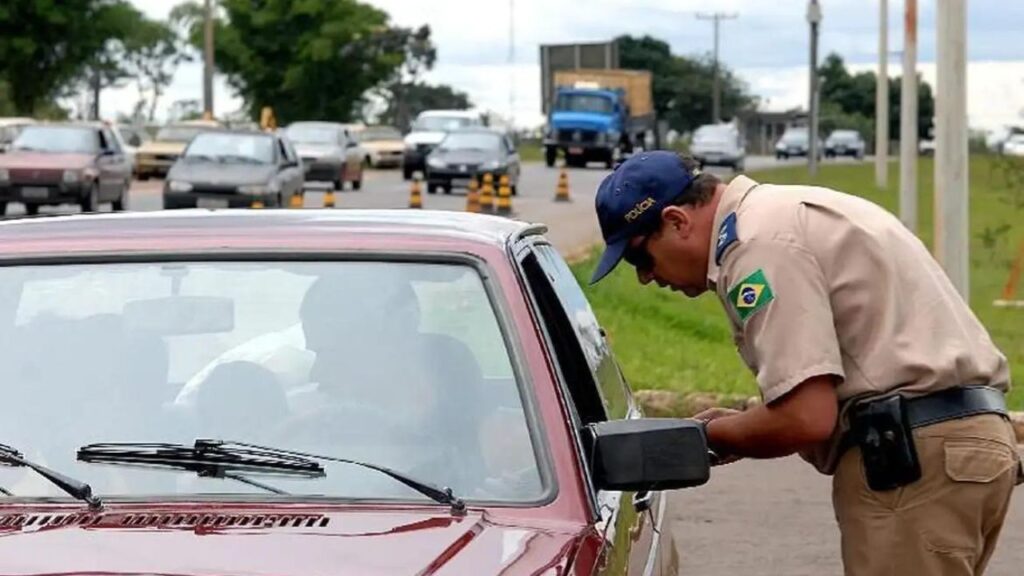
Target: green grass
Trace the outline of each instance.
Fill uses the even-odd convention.
[[[708,392],[757,395],[755,380],[735,351],[728,323],[714,294],[707,294],[693,301],[654,287],[640,287],[628,266],[621,266],[598,286],[590,287],[585,283],[596,263],[597,249],[589,258],[572,266],[607,332],[617,356],[633,389],[665,389],[683,392]],[[998,160],[983,155],[971,158],[970,177],[971,306],[1010,361],[1014,386],[1009,400],[1016,409],[1024,408],[1024,309],[997,308],[991,303],[1001,295],[1018,244],[1024,240],[1024,188],[1007,183],[994,168]],[[824,165],[813,182],[863,196],[898,213],[898,164],[890,164],[890,187],[884,191],[875,189],[872,164]],[[923,157],[919,163],[919,236],[932,247],[933,163]],[[757,180],[778,183],[811,183],[805,167],[800,166],[750,174]],[[1024,286],[1015,297],[1024,300]]]
[[[521,162],[538,163],[544,161],[544,150],[542,145],[539,141],[533,140],[528,141],[524,140],[518,145],[518,154],[519,152]]]

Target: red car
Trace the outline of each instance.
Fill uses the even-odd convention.
[[[706,483],[710,463],[704,428],[694,420],[644,419],[576,279],[544,235],[544,227],[484,215],[419,211],[185,211],[78,215],[0,222],[0,365],[5,389],[0,413],[0,573],[6,574],[229,574],[320,575],[677,574],[677,550],[665,518],[665,491]]]

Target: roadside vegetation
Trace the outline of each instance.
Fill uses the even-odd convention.
[[[599,253],[596,249],[589,258],[574,264],[574,270],[606,330],[625,373],[634,390],[667,390],[686,394],[707,392],[740,398],[758,395],[754,379],[735,351],[728,323],[713,293],[694,300],[654,287],[640,287],[631,268],[623,265],[596,287],[586,285]],[[1024,238],[1024,163],[993,156],[973,156],[970,165],[971,306],[1010,361],[1014,386],[1009,399],[1016,410],[1024,407],[1024,308],[999,308],[992,303],[1001,296],[1020,243]],[[890,185],[886,191],[876,190],[871,163],[823,165],[814,183],[863,196],[897,213],[898,209],[898,164],[890,165]],[[933,162],[927,157],[919,161],[919,235],[930,248],[933,244]],[[784,183],[810,183],[805,165],[749,174],[760,181]],[[1024,299],[1024,287],[1020,287],[1013,298]]]

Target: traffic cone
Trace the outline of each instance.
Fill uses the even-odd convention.
[[[468,187],[468,191],[465,211],[473,213],[480,213],[480,204],[478,190],[478,182],[475,176],[470,181]]]
[[[334,208],[336,204],[335,199],[335,195],[333,189],[329,189],[324,195],[323,206],[325,208]]]
[[[292,193],[289,204],[289,207],[294,209],[303,208],[304,206],[304,201],[303,196],[301,192],[297,192],[293,194]]]
[[[512,212],[511,196],[511,192],[509,184],[509,180],[507,175],[501,175],[496,206],[496,214],[504,216],[511,216]]]
[[[417,172],[414,177],[411,184],[410,191],[409,205],[407,206],[411,209],[422,209],[423,205],[420,178],[420,174]]]
[[[555,201],[560,202],[570,202],[568,175],[566,170],[563,166],[560,173],[558,183],[556,189]]]
[[[259,198],[253,198],[251,202],[251,209],[263,209],[265,206],[264,202]]]
[[[482,211],[489,212],[493,212],[494,208],[494,189],[493,174],[487,172],[484,177],[480,195],[480,206]]]

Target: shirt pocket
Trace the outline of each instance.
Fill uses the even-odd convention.
[[[991,482],[1012,468],[1016,466],[1017,460],[1013,449],[1006,445],[996,441],[979,438],[960,438],[946,440],[944,444],[945,458],[945,471],[948,477],[955,482],[980,483],[987,483]]]

